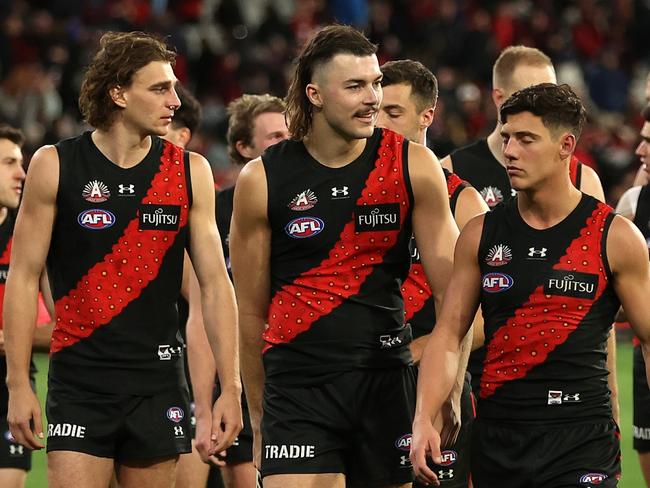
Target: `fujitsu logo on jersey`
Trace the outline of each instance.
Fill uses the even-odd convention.
[[[483,290],[489,293],[497,293],[505,291],[512,287],[514,281],[512,277],[506,274],[502,273],[489,273],[483,276],[482,281]]]
[[[598,280],[598,275],[572,271],[571,272],[560,270],[552,270],[544,287],[544,293],[548,295],[556,295],[590,299],[594,299]]]
[[[400,213],[399,204],[395,203],[390,204],[383,204],[368,206],[357,206],[355,212],[355,231],[360,232],[391,230],[400,230]]]
[[[90,209],[80,213],[77,220],[82,227],[92,230],[102,230],[113,226],[116,220],[115,215],[108,211],[100,209]]]
[[[421,262],[420,255],[415,238],[412,236],[410,241],[409,244],[409,249],[412,263],[417,263]]]
[[[288,205],[291,210],[298,211],[304,211],[313,208],[318,202],[317,197],[314,192],[308,189],[296,195],[293,199]]]
[[[325,224],[323,220],[315,217],[299,217],[289,222],[285,227],[285,232],[292,238],[300,239],[312,237],[320,233],[324,228]]]
[[[503,200],[503,194],[497,187],[489,186],[482,189],[480,193],[486,203],[489,207],[493,207],[502,202]]]
[[[97,203],[105,202],[110,196],[110,192],[108,187],[102,181],[94,180],[87,183],[82,191],[82,195],[85,200],[90,202]]]
[[[507,245],[503,244],[497,244],[490,249],[485,259],[485,260],[488,265],[496,267],[505,265],[509,263],[512,259],[512,251]]]
[[[139,229],[144,230],[156,230],[175,231],[179,229],[180,205],[158,205],[144,204],[140,206],[139,215]]]

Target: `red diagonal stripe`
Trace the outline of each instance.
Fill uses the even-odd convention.
[[[382,263],[385,252],[396,244],[399,231],[355,232],[355,224],[352,219],[345,226],[327,258],[317,266],[303,273],[295,279],[293,284],[283,286],[274,296],[269,307],[268,327],[262,335],[267,344],[265,351],[274,345],[287,342],[309,329],[314,322],[340,305],[344,300],[357,293],[376,265]],[[374,168],[369,175],[357,205],[371,205],[381,203],[400,202],[401,223],[405,221],[409,208],[409,197],[404,182],[402,163],[402,137],[384,129]]]
[[[13,239],[14,238],[10,237],[5,248],[1,256],[0,257],[0,263],[3,264],[9,264],[10,262],[10,258]]]
[[[111,322],[129,303],[138,298],[145,287],[157,276],[165,254],[174,241],[176,235],[167,231],[143,230],[138,229],[138,215],[126,227],[123,234],[102,261],[95,264],[68,294],[55,302],[57,321],[52,337],[51,354],[88,337],[98,328]],[[179,229],[186,225],[188,209],[185,169],[182,149],[165,142],[159,171],[154,177],[142,204],[172,204],[181,206]]]
[[[458,188],[465,183],[459,176],[454,173],[448,172],[450,171],[445,171],[445,174],[447,183],[448,195],[449,199],[453,198],[454,195]]]
[[[569,297],[545,295],[543,291],[543,284],[536,288],[529,298],[504,325],[497,330],[488,345],[481,382],[480,397],[487,398],[494,394],[497,389],[507,382],[524,377],[531,369],[543,363],[555,348],[566,341],[570,335],[578,326],[604,291],[608,283],[608,278],[602,266],[601,253],[601,245],[605,220],[612,209],[600,202],[587,221],[579,236],[572,241],[565,254],[552,269],[582,272],[600,275],[594,299],[573,298]]]

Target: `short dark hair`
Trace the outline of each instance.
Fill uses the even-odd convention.
[[[296,60],[292,80],[286,97],[288,125],[290,135],[292,139],[301,140],[309,133],[312,123],[313,107],[305,92],[306,86],[312,81],[312,77],[316,67],[329,61],[338,54],[350,54],[356,56],[370,56],[376,54],[377,46],[371,43],[361,32],[350,26],[344,25],[330,25],[320,30],[304,47]]]
[[[119,108],[110,97],[109,90],[118,85],[127,87],[131,85],[135,73],[151,62],[158,61],[167,62],[173,65],[177,54],[170,50],[162,39],[152,34],[141,32],[107,32],[100,38],[100,48],[85,73],[80,92],[79,101],[79,107],[84,118],[91,126],[101,129],[107,129],[111,126],[115,114]]]
[[[381,83],[383,87],[402,83],[410,85],[411,89],[411,93],[416,99],[416,110],[420,112],[430,107],[435,108],[438,96],[438,85],[437,80],[431,71],[420,62],[408,59],[402,60],[390,61],[381,66],[383,77]]]
[[[647,122],[650,122],[650,104],[649,104],[643,109],[642,114],[642,115]]]
[[[177,128],[187,127],[193,135],[196,132],[200,125],[202,117],[202,111],[200,103],[193,95],[193,94],[179,83],[176,85],[175,89],[182,105],[175,112],[172,121],[172,127]]]
[[[241,155],[235,146],[239,140],[250,147],[252,140],[255,118],[261,114],[266,113],[284,113],[286,109],[284,100],[268,94],[259,95],[245,94],[234,100],[228,105],[227,110],[229,117],[227,135],[228,153],[230,158],[233,163],[242,165],[247,163],[248,159]]]
[[[567,84],[558,85],[551,83],[544,83],[531,86],[516,92],[505,101],[500,110],[500,118],[505,124],[508,116],[524,112],[529,112],[541,118],[544,126],[551,130],[561,127],[570,129],[577,139],[580,135],[586,119],[586,111],[580,99]]]
[[[0,139],[6,139],[17,145],[22,148],[25,141],[24,135],[21,130],[13,127],[6,124],[0,124]]]

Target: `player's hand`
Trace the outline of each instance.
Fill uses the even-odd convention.
[[[456,443],[461,427],[461,422],[460,399],[454,402],[448,401],[443,404],[440,415],[441,415],[442,424],[440,432],[441,445],[445,447],[451,447]]]
[[[243,427],[241,403],[241,392],[238,390],[231,392],[223,391],[215,403],[213,408],[212,419],[211,447],[210,454],[220,453],[225,450],[232,444]]]
[[[417,480],[426,486],[430,485],[439,486],[440,484],[436,475],[427,464],[427,458],[432,458],[435,463],[439,464],[442,462],[440,448],[440,435],[429,418],[424,418],[416,417],[413,424],[413,428],[411,444],[410,458]]]
[[[219,453],[219,457],[210,452],[212,445],[211,439],[212,427],[212,416],[209,410],[204,414],[197,414],[196,419],[195,446],[199,454],[202,461],[206,463],[213,464],[220,467],[225,465],[224,456],[225,458],[225,453]]]
[[[9,389],[9,398],[7,419],[11,434],[16,442],[30,449],[38,450],[44,447],[43,441],[44,437],[43,430],[42,415],[39,401],[28,383],[25,387],[16,387]]]
[[[4,336],[3,329],[0,329],[0,355],[5,355],[4,342]]]

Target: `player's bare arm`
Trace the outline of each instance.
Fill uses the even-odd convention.
[[[239,317],[241,341],[242,373],[254,437],[254,463],[260,467],[261,444],[260,425],[262,414],[262,398],[264,383],[264,373],[262,361],[263,342],[262,338],[270,297],[270,240],[271,234],[267,213],[267,194],[266,177],[262,162],[259,158],[247,164],[240,174],[235,191],[233,215],[230,232],[230,255],[239,308]]]
[[[455,381],[459,367],[459,359],[462,341],[467,335],[479,304],[480,284],[480,271],[477,260],[477,256],[484,216],[478,216],[469,222],[460,235],[456,246],[453,272],[438,319],[421,361],[416,409],[413,427],[411,458],[416,475],[420,480],[432,483],[438,482],[436,476],[426,465],[426,456],[432,457],[436,462],[440,463],[440,435],[434,428],[434,422]]]
[[[195,273],[190,265],[188,272],[188,292],[189,312],[186,326],[187,346],[187,358],[195,408],[196,427],[195,444],[201,458],[205,462],[209,461],[215,464],[224,465],[223,461],[210,453],[211,443],[212,411],[212,398],[215,380],[217,373],[216,364],[206,332],[201,309],[201,290]]]
[[[452,159],[450,155],[446,156],[440,160],[440,165],[441,163],[442,167],[452,172],[453,172],[453,164]]]
[[[42,449],[43,430],[41,409],[35,394],[30,387],[29,376],[29,366],[35,326],[37,319],[37,301],[40,277],[46,261],[56,209],[56,202],[59,174],[59,163],[57,151],[53,146],[47,146],[38,150],[32,158],[26,180],[22,202],[15,226],[11,266],[6,285],[4,315],[4,330],[7,353],[7,384],[9,391],[8,421],[13,437],[20,443],[32,449]]]
[[[211,345],[222,387],[222,394],[214,406],[212,428],[213,452],[222,451],[231,445],[242,427],[241,398],[241,383],[239,369],[237,312],[233,288],[227,273],[214,213],[214,185],[211,169],[204,157],[191,152],[190,161],[193,197],[193,203],[189,213],[190,233],[190,256],[201,290],[201,303],[206,333]]]
[[[641,344],[646,365],[646,376],[650,381],[650,303],[647,299],[650,289],[650,262],[648,258],[647,246],[641,232],[629,220],[617,215],[612,222],[611,227],[607,240],[607,255],[614,280],[614,288],[630,323]]]

